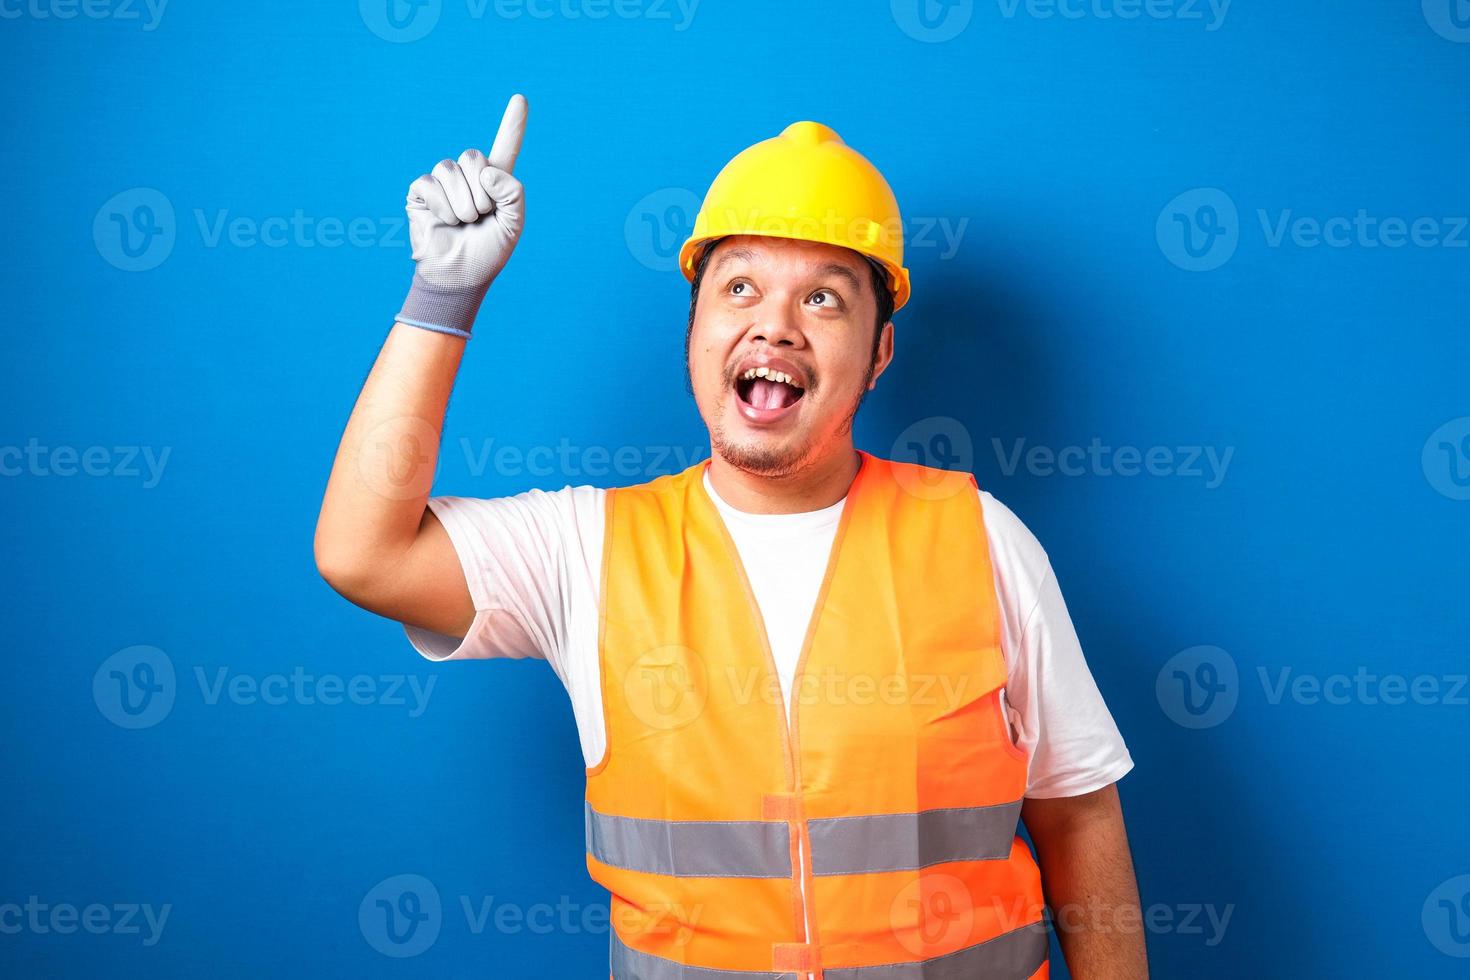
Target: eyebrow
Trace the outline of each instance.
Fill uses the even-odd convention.
[[[713,277],[730,262],[743,261],[754,263],[758,260],[757,254],[751,249],[744,247],[735,247],[721,254],[710,273]],[[855,292],[861,292],[861,281],[851,269],[839,263],[831,263],[818,270],[818,275],[835,276],[846,281]]]
[[[712,276],[717,275],[719,271],[729,263],[735,261],[741,261],[754,262],[757,257],[754,251],[742,246],[729,249],[720,256],[710,273]]]
[[[861,284],[859,279],[848,267],[833,262],[820,270],[821,274],[838,277],[846,280],[855,292],[861,292]]]

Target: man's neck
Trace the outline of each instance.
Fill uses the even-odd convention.
[[[782,514],[810,512],[832,506],[845,497],[860,467],[860,455],[850,445],[789,476],[769,477],[752,474],[737,468],[717,454],[712,456],[709,469],[711,483],[721,499],[737,510],[757,514]]]

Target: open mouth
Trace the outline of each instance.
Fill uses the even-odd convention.
[[[799,385],[788,375],[777,370],[761,367],[748,370],[735,381],[735,392],[741,413],[747,420],[758,423],[774,422],[790,413],[805,394],[805,389]]]

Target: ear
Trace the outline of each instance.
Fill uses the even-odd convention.
[[[873,374],[867,389],[872,391],[876,386],[877,380],[893,359],[893,343],[894,327],[891,319],[882,326],[878,346],[878,352]]]

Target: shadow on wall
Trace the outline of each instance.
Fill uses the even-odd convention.
[[[1157,607],[1156,583],[1117,580],[1079,582],[1066,593],[1077,617],[1090,623],[1081,640],[1095,674],[1105,674],[1104,695],[1129,744],[1137,766],[1120,784],[1141,895],[1154,976],[1225,976],[1231,974],[1226,929],[1258,934],[1280,931],[1285,948],[1272,953],[1276,976],[1310,972],[1315,958],[1309,931],[1283,909],[1304,909],[1309,899],[1289,855],[1310,845],[1310,810],[1266,812],[1248,774],[1273,770],[1272,738],[1241,723],[1190,739],[1162,712],[1154,694],[1160,659],[1147,638],[1169,636],[1175,618]],[[926,268],[912,304],[897,316],[895,360],[861,416],[860,443],[880,454],[976,472],[978,482],[1019,514],[1042,523],[1059,502],[1055,487],[1034,479],[992,482],[991,438],[1053,431],[1061,412],[1086,419],[1107,406],[1088,407],[1090,378],[1070,376],[1085,359],[1071,354],[1064,365],[1046,349],[1048,339],[1064,335],[1086,341],[1090,326],[1068,321],[1083,314],[1021,284],[1047,278],[1006,273],[1009,267],[991,258]],[[1072,565],[1090,566],[1088,555],[1106,555],[1127,534],[1099,505],[1096,519],[1063,521],[1075,531],[1064,543]],[[1071,292],[1088,291],[1089,301],[1124,309],[1136,306],[1110,283],[1068,283]],[[1260,893],[1267,877],[1273,908],[1239,907],[1237,898]],[[1053,977],[1069,976],[1053,940]],[[1181,604],[1189,608],[1212,602],[1208,594],[1194,594]],[[1089,506],[1086,488],[1075,486],[1078,506]],[[959,421],[955,428],[922,420],[944,417]],[[1084,912],[1108,922],[1108,911]]]

